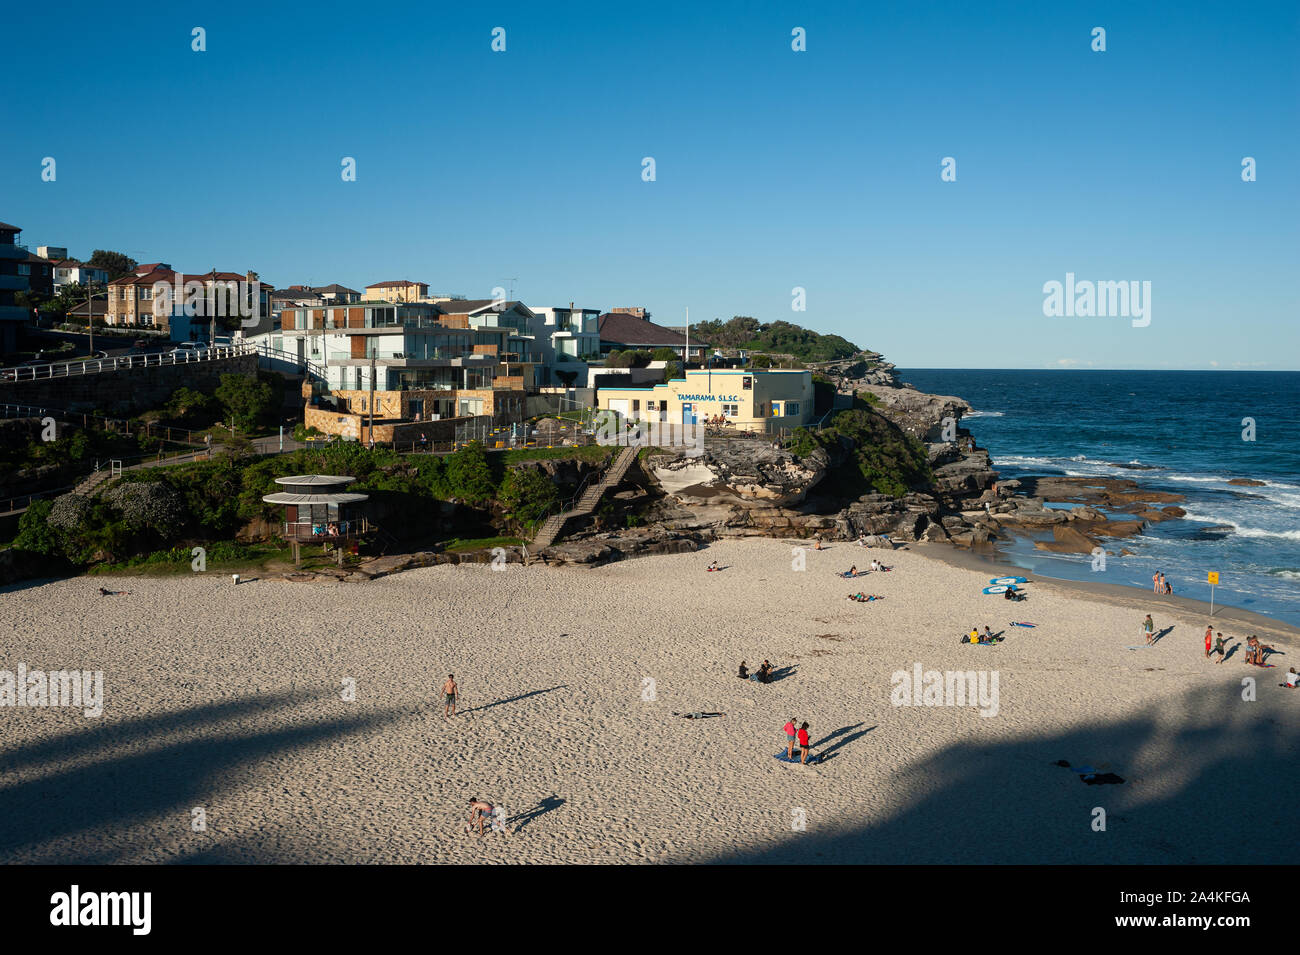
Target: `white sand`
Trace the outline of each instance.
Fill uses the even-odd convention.
[[[845,582],[832,573],[880,554],[843,543],[808,555],[806,572],[791,570],[791,544],[753,540],[721,543],[697,554],[645,558],[594,569],[443,567],[357,584],[246,583],[234,588],[227,573],[177,578],[76,579],[2,593],[4,650],[0,667],[104,670],[106,710],[97,720],[66,709],[1,708],[0,862],[341,861],[426,862],[1043,862],[1228,863],[1291,861],[1299,818],[1294,799],[1300,694],[1276,686],[1300,655],[1294,646],[1268,670],[1203,659],[1203,620],[1152,606],[1157,628],[1174,628],[1155,648],[1134,651],[1142,613],[1035,583],[1023,605],[978,593],[990,574],[947,566],[915,549],[888,555],[896,570]],[[998,716],[984,719],[972,707],[895,707],[890,701],[892,672],[924,668],[998,671]],[[788,716],[811,722],[814,750],[833,751],[825,766],[803,768],[774,760]],[[502,802],[515,819],[513,835],[466,836],[461,830],[471,796]],[[768,686],[735,679],[737,663],[765,658],[796,672]],[[467,713],[445,722],[437,690],[448,671],[456,672]],[[1086,786],[1057,759],[1119,774],[1124,785]],[[995,648],[960,645],[961,632],[987,623],[1007,637]],[[855,589],[886,595],[885,601],[859,605],[843,598]],[[722,710],[724,718],[688,722],[672,712]],[[1258,701],[1242,700],[1243,677],[1256,677]],[[191,831],[192,808],[205,809],[207,832]],[[356,702],[339,698],[344,678],[356,679]],[[99,585],[133,590],[129,597],[98,597]],[[1106,832],[1092,831],[1095,806],[1107,811]],[[644,677],[656,680],[657,701],[642,701]],[[731,566],[720,575],[703,572],[712,558]],[[791,829],[796,808],[806,815],[805,831]],[[1036,622],[1034,630],[1006,628],[1012,619]]]

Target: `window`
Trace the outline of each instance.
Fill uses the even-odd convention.
[[[738,414],[738,405],[734,404],[722,404],[722,415],[729,417],[736,417]]]
[[[31,266],[28,264],[20,264],[18,266],[18,270],[17,274],[27,276],[31,275]]]
[[[786,402],[785,409],[785,414],[789,416],[799,415],[799,402]]]
[[[753,384],[753,378],[750,376],[745,376],[742,381],[742,385],[743,389],[748,390],[752,390]]]

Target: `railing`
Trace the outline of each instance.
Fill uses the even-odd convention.
[[[111,358],[58,362],[0,369],[0,383],[54,379],[109,371],[185,364],[228,359],[253,352],[251,346],[242,344],[194,350],[177,350],[165,353],[120,356]]]
[[[55,408],[31,406],[11,403],[0,403],[0,418],[32,417],[41,418],[49,416],[75,426],[79,418],[83,427],[97,426],[103,430],[117,432],[120,427],[122,435],[130,437],[132,421],[124,419],[117,419],[91,413],[71,412]],[[202,443],[202,433],[187,429],[136,422],[136,432],[168,442],[195,445]]]
[[[365,518],[349,520],[325,522],[299,521],[282,523],[282,537],[294,540],[323,540],[345,539],[357,537],[367,532],[368,524]]]
[[[4,498],[0,498],[0,514],[10,514],[24,511],[30,507],[33,502],[49,497],[61,495],[70,492],[75,489],[76,485],[71,485],[58,488],[46,489],[26,494]]]

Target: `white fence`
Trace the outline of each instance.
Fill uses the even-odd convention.
[[[175,350],[163,353],[132,355],[77,361],[54,362],[37,365],[29,365],[0,369],[0,384],[21,381],[31,381],[62,378],[108,371],[124,370],[171,365],[180,365],[217,360],[224,360],[255,352],[251,346],[241,343],[194,350]]]

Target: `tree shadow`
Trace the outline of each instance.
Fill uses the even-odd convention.
[[[1300,826],[1300,809],[1294,800],[1277,800],[1279,782],[1292,777],[1300,730],[1275,719],[1269,693],[1290,692],[1260,685],[1260,702],[1245,702],[1234,680],[1215,692],[1200,686],[1161,700],[1126,718],[1077,725],[1063,731],[1026,731],[1011,739],[981,726],[984,720],[972,713],[971,734],[930,756],[898,767],[887,776],[892,796],[857,817],[830,817],[775,845],[720,852],[713,862],[749,864],[864,863],[889,864],[1288,864],[1294,861],[1293,840],[1286,837]],[[1123,777],[1123,785],[1087,786],[1074,773],[1052,764],[1061,759]],[[1261,833],[1250,813],[1222,813],[1206,825],[1206,806],[1270,805],[1269,832]],[[1106,831],[1093,830],[1096,808],[1106,810]],[[896,720],[895,732],[906,732],[908,720]]]
[[[267,715],[281,723],[294,718],[290,709],[328,697],[282,694],[269,697],[252,697],[62,734],[52,739],[6,750],[0,760],[10,780],[14,769],[39,770],[49,765],[74,765],[0,787],[0,863],[27,859],[32,846],[45,856],[41,861],[63,864],[100,864],[151,846],[123,845],[111,850],[92,845],[72,850],[40,846],[84,832],[114,831],[169,815],[188,820],[192,807],[210,801],[228,779],[254,764],[290,750],[324,744],[345,736],[380,728],[409,713],[392,709],[372,710],[333,719],[298,721],[296,725],[268,730],[206,729],[219,720],[240,719],[254,714]],[[140,742],[191,729],[203,731],[203,737],[140,747]]]

